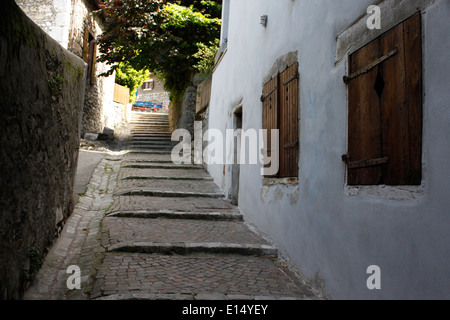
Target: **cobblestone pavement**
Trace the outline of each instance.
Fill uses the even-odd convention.
[[[133,118],[129,126],[131,134],[130,145],[133,151],[113,154],[104,158],[94,172],[85,195],[79,199],[73,214],[68,220],[61,235],[48,254],[33,284],[25,295],[25,299],[148,299],[152,300],[261,299],[318,299],[309,286],[279,258],[277,248],[246,225],[238,208],[229,203],[207,173],[201,167],[172,164],[170,153],[160,146],[170,146],[170,136],[167,132],[167,116],[133,113]],[[67,268],[73,264],[81,269],[81,289],[70,290],[67,286]],[[151,123],[158,123],[158,130],[152,129]]]

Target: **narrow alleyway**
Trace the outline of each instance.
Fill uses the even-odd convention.
[[[80,199],[57,242],[53,246],[25,299],[164,299],[169,300],[192,299],[295,299],[316,298],[306,285],[278,259],[278,249],[247,227],[238,208],[231,205],[209,175],[201,166],[172,164],[170,153],[174,144],[171,140],[167,115],[143,113],[133,113],[129,128],[130,136],[126,153],[105,157],[94,172],[86,193]],[[79,267],[81,272],[81,290],[67,288],[67,279],[72,275],[66,271],[70,265]]]

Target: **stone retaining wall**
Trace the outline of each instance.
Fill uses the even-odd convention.
[[[73,189],[77,163],[80,127],[84,100],[86,65],[83,61],[63,48],[45,33],[24,14],[12,0],[7,0],[2,3],[0,26],[0,143],[0,285],[0,299],[19,299],[41,265],[44,253],[58,234],[67,218],[72,212],[74,206]]]

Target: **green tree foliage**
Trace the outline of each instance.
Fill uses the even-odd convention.
[[[193,56],[200,60],[194,67],[198,72],[206,74],[212,73],[215,63],[215,58],[217,53],[220,46],[220,40],[215,38],[215,41],[208,44],[210,45],[206,45],[203,43],[198,43],[198,52]]]
[[[221,1],[191,0],[110,0],[104,2],[98,12],[104,16],[107,28],[99,39],[100,56],[99,61],[106,62],[111,65],[111,69],[103,75],[111,74],[118,67],[118,63],[125,61],[136,70],[148,69],[159,74],[164,81],[165,87],[174,96],[181,95],[188,83],[194,71],[194,67],[202,59],[198,57],[199,44],[208,45],[220,36],[220,27]]]
[[[133,68],[130,64],[126,62],[121,62],[116,70],[116,75],[115,82],[130,89],[130,102],[134,102],[136,98],[135,96],[138,88],[148,79],[150,75],[149,71],[145,69],[141,70],[137,70]]]

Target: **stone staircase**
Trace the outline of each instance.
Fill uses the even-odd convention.
[[[104,259],[98,269],[90,295],[91,299],[244,299],[271,298],[307,298],[314,295],[288,269],[277,261],[278,249],[254,232],[245,224],[238,208],[230,204],[209,175],[201,166],[172,164],[170,154],[174,144],[171,140],[168,115],[133,112],[129,126],[131,134],[129,151],[122,161],[112,203],[102,221],[101,230],[101,242],[106,251]]]

